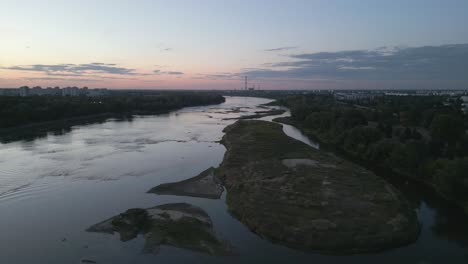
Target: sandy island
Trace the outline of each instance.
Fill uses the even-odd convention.
[[[218,169],[210,168],[194,178],[175,183],[162,184],[148,191],[154,193],[219,199],[223,191],[222,183],[227,189],[226,202],[231,213],[254,232],[276,243],[299,249],[329,254],[350,254],[377,251],[406,245],[416,240],[419,234],[419,223],[416,214],[402,194],[382,178],[358,165],[312,148],[303,143],[285,135],[281,125],[272,122],[241,120],[225,128],[225,135],[221,142],[227,149],[222,164]]]
[[[153,193],[165,195],[190,196],[193,197],[199,197],[213,199],[219,199],[224,189],[220,180],[214,175],[215,169],[213,168],[209,168],[198,175],[192,178],[182,181],[174,183],[168,183],[159,185],[155,187],[148,191],[148,193]]]

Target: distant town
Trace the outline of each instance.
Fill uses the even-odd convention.
[[[461,100],[462,109],[466,112],[468,112],[468,90],[390,90],[314,90],[265,90],[244,89],[238,90],[223,91],[221,94],[233,96],[249,96],[271,98],[275,98],[287,96],[305,95],[309,94],[326,95],[332,95],[335,99],[337,101],[359,105],[371,103],[383,97],[389,96],[406,97],[418,97],[441,96],[447,97],[445,104],[450,104],[454,101]]]
[[[50,87],[44,88],[37,86],[31,88],[27,86],[23,86],[19,88],[10,88],[0,89],[0,96],[20,96],[24,97],[29,96],[85,96],[96,97],[108,95],[109,92],[106,88],[88,89],[88,87],[79,88],[77,87],[66,87],[62,88],[58,87]]]
[[[462,109],[468,113],[468,90],[258,90],[245,88],[241,90],[231,90],[219,91],[221,94],[231,96],[248,96],[274,98],[278,96],[289,96],[311,94],[326,94],[333,95],[336,101],[358,104],[365,103],[370,103],[379,98],[385,96],[396,96],[400,97],[411,96],[418,96],[422,97],[429,96],[444,96],[448,97],[446,104],[450,104],[451,101],[458,100],[462,101]],[[108,96],[116,93],[120,94],[125,93],[129,95],[147,95],[154,94],[155,90],[109,90],[106,88],[98,88],[90,89],[87,87],[50,87],[44,88],[37,86],[31,88],[27,86],[23,86],[18,88],[6,88],[0,89],[0,96],[19,96],[23,97],[32,96],[82,96],[97,97]]]
[[[335,100],[340,101],[354,103],[368,102],[369,103],[380,97],[385,96],[396,96],[400,97],[411,96],[418,96],[422,97],[433,96],[444,96],[448,97],[444,104],[447,106],[451,104],[457,100],[461,100],[461,106],[463,111],[468,112],[468,92],[461,90],[413,90],[391,91],[376,91],[378,90],[365,91],[334,91],[333,93]]]

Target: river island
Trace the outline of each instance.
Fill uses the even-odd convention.
[[[416,240],[419,234],[419,224],[416,213],[403,195],[390,184],[370,171],[360,166],[325,152],[317,150],[284,134],[281,124],[256,120],[240,120],[224,129],[225,135],[221,142],[227,149],[222,163],[216,170],[210,169],[191,179],[177,183],[166,184],[153,188],[150,192],[179,195],[185,193],[189,196],[204,197],[211,193],[214,184],[222,182],[227,191],[226,203],[231,214],[237,218],[251,230],[262,237],[279,244],[307,251],[314,251],[326,254],[351,254],[378,251],[406,245]],[[206,189],[200,184],[200,179],[204,179]],[[199,194],[193,193],[194,188]]]

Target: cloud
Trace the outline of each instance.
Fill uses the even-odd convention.
[[[158,69],[157,69],[153,71],[154,74],[167,75],[184,75],[184,73],[180,71],[162,71]]]
[[[169,71],[167,72],[166,73],[166,74],[173,75],[182,75],[185,73],[178,71]]]
[[[161,42],[156,44],[157,49],[158,49],[163,52],[168,52],[174,50],[172,49],[174,48],[170,47],[164,43]]]
[[[271,52],[276,52],[280,51],[293,50],[299,48],[295,46],[284,46],[286,47],[281,47],[269,49],[265,49],[264,51]]]
[[[244,69],[239,72],[240,75],[246,75],[251,78],[272,79],[290,79],[313,80],[325,79],[340,80],[429,80],[461,80],[468,81],[468,44],[459,44],[457,45],[427,46],[419,47],[395,47],[391,48],[385,47],[372,50],[359,50],[294,54],[288,56],[288,61],[265,64],[260,68]]]
[[[67,81],[86,82],[91,82],[98,81],[98,79],[82,78],[71,78],[73,79],[66,78],[48,77],[25,77],[27,78],[22,78],[22,79],[30,81]]]
[[[90,63],[93,65],[99,65],[112,66],[116,66],[116,64],[109,64],[97,62]]]
[[[197,74],[198,76],[194,77],[194,79],[198,79],[217,80],[224,80],[235,79],[240,78],[241,74],[239,73],[223,72],[219,72],[221,73],[203,74]]]
[[[133,69],[121,67],[117,67],[116,64],[109,64],[97,62],[94,62],[89,64],[55,64],[51,65],[39,64],[20,66],[3,67],[3,69],[21,71],[38,72],[42,72],[48,75],[55,76],[83,76],[93,74],[102,74],[125,75],[140,75]]]

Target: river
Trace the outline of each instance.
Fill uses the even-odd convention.
[[[238,97],[227,97],[226,103],[218,105],[185,108],[168,114],[153,116],[137,116],[129,120],[110,119],[102,123],[75,126],[61,133],[52,133],[31,139],[0,144],[0,263],[47,263],[54,264],[79,263],[83,258],[103,263],[322,263],[468,263],[468,219],[459,209],[449,206],[430,192],[403,180],[392,181],[413,203],[422,224],[421,235],[416,242],[405,247],[377,253],[348,256],[331,256],[303,252],[270,243],[251,232],[228,213],[224,200],[219,200],[151,194],[145,193],[151,188],[162,183],[178,181],[192,177],[211,166],[219,166],[226,148],[217,142],[223,137],[222,128],[235,121],[223,119],[251,114],[256,111],[266,110],[258,106],[271,101],[267,99]],[[216,232],[235,247],[238,255],[230,257],[214,257],[175,248],[163,246],[158,255],[142,254],[144,239],[140,237],[127,242],[121,242],[117,235],[90,233],[84,230],[94,224],[131,208],[145,208],[172,202],[187,202],[202,208],[211,216]],[[284,125],[284,130],[288,135],[317,148],[317,144],[310,140],[293,127]],[[265,117],[265,121],[274,117]]]

